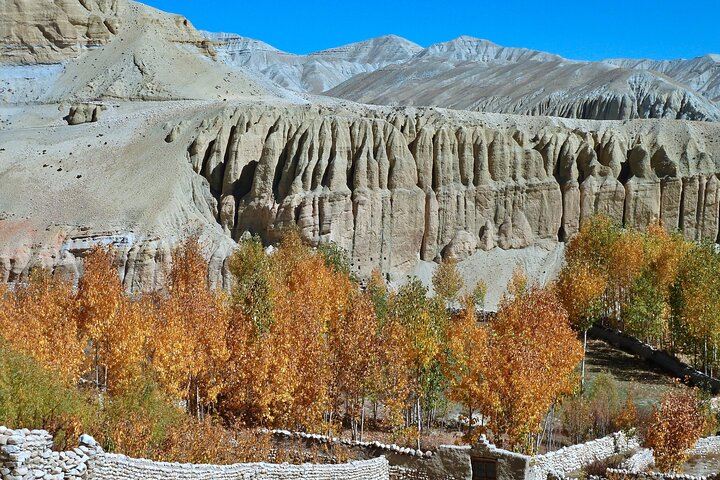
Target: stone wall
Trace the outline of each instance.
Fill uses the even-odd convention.
[[[626,470],[633,472],[642,472],[647,470],[650,466],[654,464],[654,459],[653,450],[645,448],[638,451],[620,465],[620,468]]]
[[[543,455],[532,457],[499,448],[488,441],[484,435],[474,446],[442,446],[434,451],[423,451],[375,442],[358,442],[336,439],[320,435],[297,433],[277,430],[272,432],[276,437],[304,439],[310,442],[323,443],[342,443],[364,458],[371,458],[381,455],[386,457],[390,466],[389,472],[391,480],[468,480],[472,478],[472,458],[478,458],[496,460],[497,480],[545,480],[551,474],[562,477],[583,467],[599,459],[603,459],[617,453],[629,453],[640,448],[637,439],[628,437],[621,432],[583,444],[571,446]]]
[[[0,425],[0,479],[5,480],[33,480],[37,479],[50,480],[74,480],[87,479],[88,464],[91,457],[102,452],[91,437],[85,436],[81,437],[81,444],[79,448],[65,452],[58,452],[52,451],[53,439],[49,433],[43,430],[12,430]]]
[[[645,448],[638,451],[633,455],[621,464],[620,470],[624,472],[639,473],[645,472],[654,465],[654,457],[652,449]],[[702,457],[708,455],[715,455],[720,454],[720,436],[713,436],[702,438],[698,440],[693,448],[687,452],[692,456],[697,456]]]
[[[697,442],[695,446],[690,452],[691,455],[696,455],[700,456],[714,454],[720,454],[720,436],[712,436],[710,437],[702,438]]]
[[[84,435],[80,438],[81,447],[67,452],[55,452],[51,450],[53,442],[51,434],[42,430],[12,430],[0,426],[0,480],[154,480],[282,480],[286,479],[301,480],[389,480],[389,467],[387,459],[381,456],[375,458],[334,465],[303,464],[299,465],[258,463],[221,466],[215,465],[199,465],[159,462],[129,458],[123,455],[105,453],[90,436]]]
[[[655,348],[621,332],[595,326],[590,329],[588,333],[590,337],[600,339],[622,350],[637,356],[658,366],[670,374],[682,380],[688,379],[691,385],[709,389],[714,394],[720,393],[720,380],[711,377],[695,369],[667,352]]]
[[[628,438],[622,431],[602,438],[581,444],[563,448],[556,451],[534,457],[530,461],[529,471],[526,479],[531,480],[545,480],[550,473],[561,478],[567,474],[576,471],[597,460],[604,459],[612,455],[628,453],[639,448],[639,443],[636,438]]]
[[[258,463],[252,464],[240,464],[224,466],[168,463],[129,458],[122,455],[103,454],[95,456],[89,463],[88,479],[93,480],[212,480],[281,480],[285,479],[308,480],[387,480],[389,476],[387,460],[383,457],[335,465],[304,464],[300,465]]]
[[[620,469],[608,469],[606,476],[617,480],[715,480],[720,479],[720,473],[706,476],[696,476],[681,474],[662,473],[652,472],[632,472],[628,470]]]

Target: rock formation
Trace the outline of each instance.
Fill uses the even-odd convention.
[[[9,103],[34,103],[91,102],[101,99],[130,100],[235,99],[261,95],[282,96],[282,89],[263,79],[257,80],[246,74],[216,61],[216,54],[210,43],[184,17],[165,13],[130,0],[67,0],[60,2],[45,0],[0,0],[0,8],[3,12],[0,26],[0,100]]]
[[[321,64],[342,70],[347,63],[365,65],[371,76],[400,76],[422,90],[424,74],[440,67],[449,73],[433,75],[432,103],[535,114],[524,116],[428,108],[367,106],[331,97],[293,94],[253,72],[218,63],[215,46],[183,19],[127,0],[72,0],[38,3],[0,0],[18,28],[1,38],[0,107],[0,282],[22,282],[35,265],[53,268],[57,274],[76,277],[82,272],[84,255],[93,244],[115,245],[117,265],[127,289],[150,290],[164,286],[174,245],[191,234],[200,236],[209,260],[212,284],[229,286],[228,257],[244,232],[257,233],[268,243],[276,241],[287,227],[297,227],[313,245],[333,240],[350,253],[353,271],[363,278],[377,267],[393,281],[413,273],[426,274],[432,263],[449,256],[461,262],[461,270],[476,280],[479,272],[511,271],[521,256],[546,280],[563,256],[559,243],[572,237],[589,217],[601,212],[626,225],[642,228],[655,221],[692,239],[718,241],[720,205],[720,123],[671,120],[594,121],[538,116],[545,113],[576,117],[607,118],[654,117],[711,119],[715,114],[710,100],[687,93],[665,77],[605,65],[566,61],[546,53],[506,48],[467,38],[415,52],[415,47],[392,37],[311,55]],[[533,85],[555,85],[554,77],[586,79],[559,92],[537,97]],[[508,85],[507,76],[517,68],[525,72],[532,63],[538,84]],[[52,21],[38,13],[40,3],[56,14]],[[304,80],[322,89],[322,78],[301,74]],[[330,92],[340,92],[356,81],[354,77]],[[470,83],[485,100],[467,93]],[[411,104],[420,97],[392,97]],[[475,106],[451,102],[461,97]],[[39,40],[36,31],[51,32]],[[510,99],[507,88],[519,92]],[[493,85],[474,82],[481,77]]]
[[[446,255],[462,260],[479,248],[519,249],[540,241],[566,240],[591,216],[599,212],[627,225],[642,228],[655,221],[663,221],[668,230],[681,229],[692,239],[715,241],[718,236],[718,207],[717,147],[705,144],[719,128],[712,124],[687,131],[681,123],[639,122],[627,126],[583,124],[584,130],[534,125],[506,128],[485,124],[482,116],[459,120],[429,111],[397,111],[373,108],[359,113],[301,108],[271,109],[254,107],[249,109],[228,109],[203,125],[188,150],[193,169],[209,181],[211,208],[224,231],[236,240],[246,231],[259,234],[268,242],[276,241],[284,228],[297,225],[312,243],[333,240],[350,252],[355,271],[364,277],[377,265],[384,271],[410,270],[418,260],[435,261]]]

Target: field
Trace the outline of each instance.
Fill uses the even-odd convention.
[[[599,340],[588,340],[586,367],[586,374],[589,384],[599,374],[604,372],[612,376],[617,383],[621,395],[623,399],[629,390],[633,392],[638,406],[649,408],[653,404],[659,402],[662,396],[673,385],[673,378],[669,376],[661,369],[643,360],[613,347]]]

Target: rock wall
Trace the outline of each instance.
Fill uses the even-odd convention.
[[[495,461],[497,480],[546,480],[550,474],[561,479],[595,461],[609,457],[615,454],[626,454],[641,448],[636,437],[629,437],[620,432],[586,443],[563,448],[543,455],[529,456],[498,448],[483,435],[474,446],[441,446],[435,450],[425,452],[395,445],[385,445],[378,442],[355,442],[330,438],[325,436],[276,430],[272,432],[276,437],[302,439],[310,442],[325,443],[342,443],[364,457],[373,458],[381,455],[388,459],[390,467],[390,479],[395,480],[417,480],[432,479],[455,480],[470,480],[473,476],[472,459],[477,458]],[[712,441],[701,445],[711,445],[715,449],[716,443]],[[720,440],[716,444],[720,449]]]
[[[147,480],[280,480],[288,479],[303,480],[387,480],[389,477],[387,460],[382,457],[336,465],[320,465],[308,464],[298,465],[261,463],[257,464],[241,464],[225,466],[203,465],[195,465],[155,462],[145,460],[131,459],[121,455],[103,454],[93,458],[89,465],[88,480],[135,480],[141,478]]]
[[[658,349],[622,332],[597,326],[593,326],[588,332],[590,337],[602,340],[622,350],[654,364],[676,378],[693,386],[698,386],[709,390],[714,394],[720,393],[720,380],[709,376],[699,371],[668,352]]]
[[[541,241],[565,241],[577,232],[583,221],[600,212],[628,226],[642,228],[659,219],[668,230],[682,230],[689,239],[717,241],[720,209],[719,149],[716,126],[691,126],[682,122],[585,122],[562,126],[550,122],[522,123],[516,118],[492,126],[485,116],[439,114],[431,110],[395,110],[379,108],[359,112],[333,108],[251,108],[227,109],[195,126],[179,124],[169,127],[168,139],[181,142],[183,128],[200,132],[188,140],[188,154],[194,170],[209,181],[211,209],[227,234],[237,239],[246,231],[260,234],[268,242],[276,241],[285,227],[297,226],[312,243],[333,240],[350,252],[355,272],[364,277],[376,266],[384,272],[409,269],[418,259],[431,261],[446,257],[465,258],[478,250],[523,248]]]
[[[87,479],[88,464],[91,457],[102,452],[90,437],[86,436],[81,437],[81,443],[80,447],[68,452],[52,452],[53,438],[46,430],[12,430],[0,425],[0,479],[5,480],[34,480],[38,479],[49,480],[74,480]]]
[[[715,455],[720,454],[720,436],[711,436],[709,437],[702,438],[696,442],[696,444],[692,450],[691,448],[690,454],[693,455],[703,456],[706,455]]]
[[[628,438],[622,431],[608,436],[582,444],[566,447],[556,451],[534,457],[530,461],[529,473],[526,480],[547,480],[549,473],[561,478],[567,474],[578,470],[595,461],[609,457],[615,454],[624,454],[640,448],[637,438]]]
[[[713,474],[705,476],[696,476],[681,474],[662,473],[654,472],[634,472],[623,469],[607,469],[607,475],[611,475],[615,478],[626,480],[715,480],[720,478],[720,474]],[[598,477],[589,477],[594,480]]]
[[[431,276],[431,263],[450,256],[468,264],[467,270],[489,272],[493,263],[517,264],[506,252],[521,250],[533,259],[540,255],[562,262],[557,243],[571,238],[587,218],[601,212],[628,226],[644,227],[658,218],[668,230],[682,230],[689,239],[717,241],[719,220],[720,123],[647,120],[619,122],[526,117],[426,109],[374,107],[336,104],[320,106],[221,101],[217,102],[163,102],[147,107],[118,106],[108,109],[99,121],[59,128],[56,133],[27,128],[4,138],[6,186],[0,205],[0,281],[23,282],[32,266],[40,264],[72,276],[82,272],[82,255],[91,244],[111,242],[118,248],[118,268],[129,290],[163,288],[173,244],[198,231],[211,261],[210,281],[227,287],[231,280],[225,261],[244,232],[258,233],[267,244],[277,241],[287,227],[297,227],[312,244],[333,240],[349,252],[354,273],[362,278],[378,267],[395,285],[410,273]],[[71,176],[56,169],[82,146],[88,161],[80,161]],[[537,261],[539,277],[550,279],[555,266]],[[493,272],[491,289],[502,290],[504,280]],[[24,147],[31,141],[42,146],[30,152]],[[44,193],[28,197],[29,189]]]
[[[80,437],[80,447],[69,452],[52,452],[52,435],[43,430],[12,430],[0,426],[0,480],[63,480],[134,480],[138,479],[153,480],[282,480],[286,479],[303,480],[389,480],[388,461],[383,457],[334,465],[322,465],[308,464],[298,465],[256,463],[221,466],[211,465],[197,465],[157,462],[104,453],[91,437],[84,435]]]
[[[59,62],[76,55],[83,49],[104,44],[116,33],[120,25],[118,11],[121,4],[125,4],[127,0],[71,0],[60,2],[44,0],[0,0],[0,9],[3,13],[0,24],[0,63],[46,63]]]

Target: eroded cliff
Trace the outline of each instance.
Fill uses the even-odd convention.
[[[712,124],[661,121],[587,122],[387,108],[260,107],[227,108],[202,120],[199,125],[175,125],[168,139],[181,142],[183,129],[197,132],[186,149],[193,169],[208,180],[210,208],[226,234],[237,240],[246,231],[260,234],[268,243],[277,240],[283,229],[295,225],[314,243],[333,240],[350,252],[354,268],[362,277],[378,266],[384,272],[410,270],[418,260],[435,261],[450,255],[462,260],[478,249],[520,249],[539,242],[564,241],[573,235],[585,219],[602,212],[619,222],[641,228],[658,219],[670,230],[681,229],[689,239],[717,241],[720,206],[718,191],[719,127]]]
[[[0,132],[0,181],[4,185],[0,203],[0,280],[21,282],[33,265],[42,264],[72,276],[81,272],[84,253],[95,243],[113,243],[118,249],[118,265],[128,289],[147,290],[163,286],[173,245],[190,234],[202,234],[211,263],[211,280],[220,286],[230,284],[226,262],[234,243],[246,232],[257,233],[269,244],[279,239],[285,228],[297,226],[312,243],[335,241],[349,252],[355,273],[367,277],[375,267],[396,279],[442,257],[485,258],[473,269],[486,268],[489,260],[479,252],[513,261],[497,252],[542,247],[555,259],[554,245],[571,237],[583,221],[599,211],[629,226],[643,227],[658,218],[668,230],[681,229],[689,239],[718,241],[720,124],[645,119],[627,122],[587,121],[422,109],[398,109],[351,104],[318,106],[260,102],[185,102],[107,104],[99,121],[69,126],[55,107],[35,107],[10,118],[17,124]],[[547,264],[537,267],[550,276]]]

